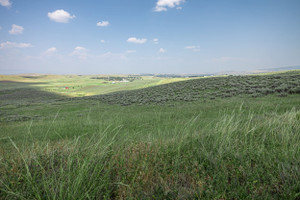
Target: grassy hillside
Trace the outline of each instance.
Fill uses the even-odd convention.
[[[36,89],[44,92],[48,92],[57,94],[62,96],[71,97],[78,97],[96,95],[103,94],[120,91],[137,89],[152,86],[179,81],[186,80],[189,78],[161,78],[150,76],[134,76],[140,78],[127,82],[119,81],[123,79],[128,81],[133,76],[123,75],[114,75],[110,76],[106,75],[96,76],[95,75],[91,76],[85,75],[86,76],[76,75],[0,75],[0,91],[24,88],[32,87]],[[105,79],[110,77],[110,80]]]
[[[137,90],[121,92],[105,95],[80,98],[66,98],[56,94],[38,90],[36,86],[26,86],[13,96],[14,88],[2,90],[0,96],[0,199],[296,199],[300,198],[300,96],[298,91],[299,83],[299,71],[275,75],[209,78],[174,83]],[[35,82],[48,82],[41,79]],[[265,89],[272,92],[264,93]],[[22,92],[22,98],[17,97]],[[163,100],[156,100],[168,96]]]

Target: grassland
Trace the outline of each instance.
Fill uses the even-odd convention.
[[[39,90],[56,94],[68,97],[76,97],[89,96],[109,93],[114,92],[144,88],[157,85],[191,79],[189,78],[162,78],[151,76],[135,76],[141,78],[131,82],[113,81],[115,80],[108,81],[104,79],[95,79],[95,77],[124,77],[125,80],[133,76],[122,75],[102,76],[88,75],[84,76],[80,75],[36,75],[0,75],[0,79],[1,85],[0,92],[4,90],[18,89],[23,88],[27,88],[31,86]]]
[[[0,199],[300,199],[300,95],[298,89],[300,85],[300,71],[295,71],[278,74],[268,74],[261,76],[248,76],[209,78],[203,78],[140,89],[146,85],[134,87],[136,90],[116,92],[110,94],[71,98],[60,92],[51,92],[45,83],[50,82],[45,76],[26,82],[21,78],[12,82],[1,82],[0,103]],[[63,76],[60,83],[56,77],[52,84],[63,85],[69,81]],[[147,86],[162,83],[162,80],[152,82]],[[85,77],[78,77],[92,82],[96,81]]]

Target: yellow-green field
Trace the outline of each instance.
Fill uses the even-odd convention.
[[[57,94],[70,97],[77,97],[97,95],[126,90],[130,90],[143,88],[179,81],[187,80],[190,78],[160,78],[152,76],[142,76],[140,80],[135,80],[132,82],[108,81],[100,79],[91,79],[98,75],[87,75],[83,76],[75,75],[0,75],[0,79],[1,83],[0,91],[11,89],[17,89],[27,87],[33,87],[40,90]]]

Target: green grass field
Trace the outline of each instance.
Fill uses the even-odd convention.
[[[92,79],[88,76],[43,76],[26,78],[19,76],[0,76],[0,199],[228,199],[300,199],[300,71],[250,76],[235,76],[200,78],[189,80],[146,77],[127,83],[106,83],[102,80]]]
[[[0,92],[7,90],[24,88],[33,87],[39,90],[69,97],[76,97],[89,96],[121,91],[127,90],[131,90],[168,83],[185,80],[187,80],[190,78],[162,78],[150,76],[143,76],[140,80],[136,80],[132,82],[108,81],[101,79],[93,79],[94,75],[85,76],[77,75],[23,75],[0,75],[0,79],[1,85]],[[121,75],[116,75],[112,77],[124,77]],[[106,75],[105,78],[110,76]]]

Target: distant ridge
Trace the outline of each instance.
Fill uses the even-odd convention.
[[[300,65],[296,66],[289,66],[285,67],[271,68],[263,69],[261,70],[272,71],[278,71],[291,70],[295,70],[300,69]]]
[[[260,69],[249,71],[226,71],[214,73],[214,75],[240,75],[255,74],[271,72],[283,71],[294,70],[298,70],[300,69],[300,65],[298,66],[290,66],[274,68],[270,68]]]
[[[186,78],[205,77],[209,76],[228,75],[240,75],[255,74],[271,72],[283,71],[294,70],[300,70],[300,65],[296,65],[298,66],[275,67],[271,68],[258,69],[249,71],[222,71],[211,73],[189,73],[191,74],[186,73],[172,74],[174,73],[167,74],[169,73],[163,74],[165,73],[147,73],[127,74],[123,74],[121,75],[126,75],[147,76],[152,76],[166,78]],[[20,74],[10,74],[12,75],[36,77],[41,76],[52,75],[56,75],[54,74],[40,73],[22,73]],[[57,75],[69,75],[67,76],[73,75],[82,76],[78,74],[56,74]],[[92,75],[110,75],[108,74],[86,74],[87,76]]]

